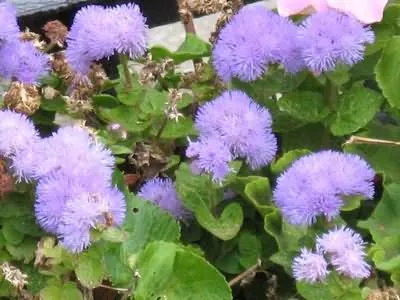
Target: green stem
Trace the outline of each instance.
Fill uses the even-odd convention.
[[[129,70],[128,63],[129,59],[127,55],[125,54],[120,54],[119,56],[121,64],[122,65],[125,78],[125,81],[126,89],[129,90],[132,88],[132,78],[131,74]]]
[[[338,88],[336,84],[328,78],[326,78],[325,91],[325,96],[326,102],[330,111],[331,112],[335,112],[336,110],[338,95]],[[326,127],[325,134],[323,140],[323,144],[328,147],[330,147],[331,143],[331,136],[330,129]]]
[[[329,79],[327,78],[325,89],[325,95],[327,103],[328,106],[331,112],[334,112],[336,109],[338,94],[338,88],[336,84]]]

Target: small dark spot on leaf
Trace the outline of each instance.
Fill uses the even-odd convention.
[[[139,208],[136,207],[132,209],[133,213],[138,213],[139,212]]]

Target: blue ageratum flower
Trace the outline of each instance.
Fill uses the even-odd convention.
[[[218,137],[214,136],[209,136],[211,137],[202,138],[195,142],[190,142],[190,143],[186,151],[186,156],[193,159],[191,166],[192,172],[195,174],[200,174],[204,172],[212,174],[213,180],[217,182],[222,182],[227,174],[231,171],[229,164],[233,158],[229,147],[224,143]]]
[[[10,79],[15,79],[24,83],[31,84],[35,84],[39,79],[47,74],[49,70],[49,63],[47,55],[37,50],[31,42],[27,41],[17,41],[13,42],[4,43],[0,48],[0,76]]]
[[[292,264],[293,276],[298,281],[304,281],[312,283],[322,281],[326,278],[329,273],[328,268],[328,264],[326,260],[322,254],[317,252],[315,253],[303,247],[300,254],[294,260]]]
[[[184,219],[189,216],[189,212],[184,208],[180,199],[177,193],[175,183],[169,178],[153,178],[144,183],[138,192],[137,195],[144,199],[153,203],[158,206],[162,209],[168,212],[175,217],[179,219]]]
[[[126,4],[113,7],[89,6],[82,8],[76,15],[67,39],[68,45],[66,52],[67,58],[74,70],[81,74],[86,75],[92,62],[112,55],[118,53],[128,54],[131,58],[136,58],[141,56],[145,53],[148,31],[148,27],[146,24],[146,18],[142,15],[138,6],[134,4]]]
[[[123,194],[115,188],[101,188],[97,187],[95,191],[90,192],[86,190],[82,193],[74,194],[65,204],[57,230],[57,235],[60,239],[63,246],[75,253],[79,253],[88,247],[91,243],[91,238],[90,234],[92,229],[103,229],[112,226],[121,226],[124,220],[126,212],[126,203]]]
[[[205,151],[202,155],[198,155],[199,161],[199,166],[206,171],[214,173],[214,177],[219,178],[224,172],[217,172],[211,171],[215,169],[228,171],[224,165],[232,159],[241,158],[245,160],[252,169],[258,169],[269,164],[274,157],[277,150],[277,141],[272,132],[272,119],[269,111],[258,104],[244,93],[237,90],[225,92],[214,100],[205,104],[201,107],[196,115],[195,120],[196,127],[200,133],[200,142],[189,147],[187,154],[188,157],[195,157],[196,151],[201,154],[202,147],[207,147],[212,150],[210,153],[217,158],[214,162],[212,158],[207,159]],[[213,139],[214,146],[206,140]],[[226,147],[230,150],[231,155],[228,155]]]
[[[332,151],[323,151],[317,153],[305,156],[295,161],[277,180],[277,185],[274,191],[273,198],[276,204],[281,210],[287,222],[296,225],[309,225],[315,222],[316,218],[321,215],[330,220],[339,215],[340,210],[344,203],[343,196],[361,196],[372,200],[374,193],[374,188],[373,181],[375,173],[368,163],[357,155],[352,154],[348,154]]]
[[[321,72],[334,70],[337,64],[353,65],[363,59],[366,45],[374,42],[374,34],[372,30],[369,26],[365,26],[351,16],[346,15],[334,10],[324,12],[320,12],[312,15],[305,20],[301,25],[298,34],[299,41],[302,49],[302,57],[307,67],[314,72]]]
[[[8,110],[0,110],[0,155],[9,158],[13,172],[19,181],[29,181],[33,176],[38,159],[37,150],[40,145],[40,139],[37,131],[33,123],[25,115]]]
[[[317,245],[324,253],[330,257],[331,263],[336,270],[339,273],[352,278],[360,279],[369,277],[371,268],[365,260],[366,256],[364,244],[362,237],[357,233],[351,229],[344,226],[336,228],[317,238]]]
[[[41,178],[55,172],[61,172],[71,178],[79,178],[81,174],[91,174],[105,182],[111,181],[114,164],[114,158],[110,150],[106,149],[103,144],[99,143],[91,136],[87,130],[78,126],[69,126],[61,128],[50,137],[43,139],[42,144],[40,164],[36,168],[35,174],[37,178]]]
[[[238,78],[243,81],[252,81],[261,77],[266,70],[269,64],[276,63],[282,63],[287,71],[293,73],[301,69],[303,65],[298,49],[297,38],[297,26],[287,18],[282,17],[259,5],[253,5],[242,8],[221,31],[213,51],[212,57],[212,61],[218,75],[223,81],[227,82],[234,78]]]
[[[17,22],[16,9],[12,4],[7,1],[0,3],[0,47],[5,43],[10,42],[14,42],[18,40],[19,36],[19,28]]]

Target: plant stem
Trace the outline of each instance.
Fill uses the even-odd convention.
[[[156,137],[156,141],[159,141],[163,131],[165,128],[167,124],[168,118],[166,117],[164,117],[163,121],[157,133]]]
[[[344,144],[344,145],[357,144],[361,144],[380,145],[399,146],[400,146],[400,141],[395,141],[379,139],[362,137],[358,136],[351,136]]]
[[[336,84],[329,79],[327,78],[325,90],[325,95],[327,103],[328,106],[330,111],[332,112],[336,110],[337,100],[338,92],[338,88]]]
[[[261,265],[261,261],[262,260],[258,259],[257,263],[248,269],[238,275],[231,280],[229,282],[229,286],[231,287],[235,285],[240,282],[247,277],[258,271]]]
[[[125,54],[119,54],[120,62],[122,65],[125,78],[125,81],[126,89],[129,90],[132,88],[132,78],[131,74],[129,70],[128,63],[129,59],[127,55]]]
[[[337,103],[338,89],[338,88],[334,82],[333,82],[328,78],[326,78],[325,91],[325,99],[330,112],[335,112]],[[325,128],[325,133],[323,139],[323,143],[326,147],[330,147],[331,143],[331,133],[329,128]]]
[[[177,3],[179,8],[179,12],[180,18],[185,30],[186,34],[190,33],[192,34],[196,34],[196,31],[193,19],[193,15],[190,7],[187,0],[177,0]],[[194,59],[193,62],[194,68],[196,72],[196,69],[198,68],[195,66],[203,61],[200,59]]]

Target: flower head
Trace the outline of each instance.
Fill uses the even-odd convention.
[[[45,75],[49,68],[47,56],[43,53],[36,49],[32,43],[28,41],[18,41],[14,42],[6,43],[0,48],[0,76],[2,76],[10,79],[15,78],[24,83],[33,84],[37,82],[39,78]]]
[[[314,253],[304,248],[301,251],[300,255],[295,258],[292,265],[293,275],[298,282],[302,280],[313,283],[319,281],[324,280],[329,273],[328,268],[328,264],[323,255],[319,253]]]
[[[92,62],[113,55],[115,52],[127,54],[134,58],[143,55],[146,49],[146,43],[148,28],[146,24],[146,20],[141,13],[138,6],[134,4],[127,4],[109,8],[93,5],[82,8],[76,15],[68,37],[67,58],[75,71],[82,74],[86,75]]]
[[[252,81],[257,79],[262,76],[270,63],[283,63],[286,69],[291,72],[297,72],[301,67],[300,60],[295,60],[297,44],[296,39],[296,34],[297,28],[289,19],[281,17],[262,6],[256,5],[242,8],[221,31],[213,51],[213,63],[218,75],[223,81],[227,82],[233,78],[238,78],[243,81]]]
[[[62,243],[66,248],[75,253],[80,252],[89,246],[91,242],[90,237],[90,233],[91,229],[122,225],[125,217],[126,209],[126,204],[122,193],[118,190],[114,188],[98,189],[96,191],[90,192],[85,192],[73,195],[66,203],[58,226],[57,233]]]
[[[15,112],[8,110],[0,110],[0,156],[5,156],[10,158],[18,152],[30,148],[34,142],[38,139],[38,133],[35,128],[32,122],[24,115],[20,113]]]
[[[257,169],[266,165],[273,159],[277,149],[277,141],[271,130],[272,120],[271,116],[267,109],[260,106],[244,93],[240,91],[227,91],[214,100],[202,106],[196,115],[196,126],[203,140],[212,137],[220,139],[230,150],[234,158],[245,158],[251,168]]]
[[[190,142],[190,143],[186,151],[186,156],[195,160],[192,163],[192,168],[198,169],[201,172],[211,173],[214,181],[222,182],[225,177],[231,170],[229,164],[232,160],[232,156],[229,148],[217,137],[212,136],[207,138],[201,139],[195,142]]]
[[[170,213],[174,216],[178,218],[182,219],[187,217],[188,213],[182,205],[181,201],[176,191],[175,185],[170,178],[153,178],[145,183],[138,192],[138,196],[157,205],[164,210]]]
[[[374,42],[374,34],[370,27],[365,27],[355,19],[333,10],[317,13],[309,17],[302,23],[298,33],[299,42],[302,46],[301,50],[303,59],[308,68],[315,72],[321,72],[333,70],[337,64],[353,65],[363,59],[366,44],[370,44]]]
[[[19,28],[17,23],[16,10],[12,4],[7,1],[0,3],[0,45],[1,46],[6,42],[13,42],[19,39]]]
[[[332,264],[338,272],[352,278],[364,278],[369,276],[370,272],[370,266],[365,261],[364,243],[360,235],[349,228],[343,226],[330,231],[317,238],[317,247],[321,248],[322,251],[330,256]]]
[[[78,126],[69,126],[61,128],[53,135],[43,140],[42,155],[41,161],[36,170],[36,177],[39,178],[47,175],[55,171],[60,172],[72,178],[78,178],[82,174],[89,174],[101,179],[106,182],[111,181],[114,163],[114,158],[109,150],[92,138],[87,130]]]
[[[323,151],[318,153],[305,156],[294,162],[291,167],[287,170],[278,178],[276,188],[274,192],[274,200],[288,222],[292,224],[303,225],[310,225],[315,221],[317,216],[323,215],[330,220],[338,215],[343,204],[343,196],[361,196],[371,199],[374,194],[373,180],[375,173],[368,164],[357,155],[343,153],[331,151]]]
[[[384,9],[389,0],[354,0],[350,1],[346,0],[278,0],[277,3],[278,11],[280,15],[285,16],[294,15],[300,13],[310,7],[317,11],[326,11],[330,7],[354,17],[363,23],[368,24],[382,21]]]

